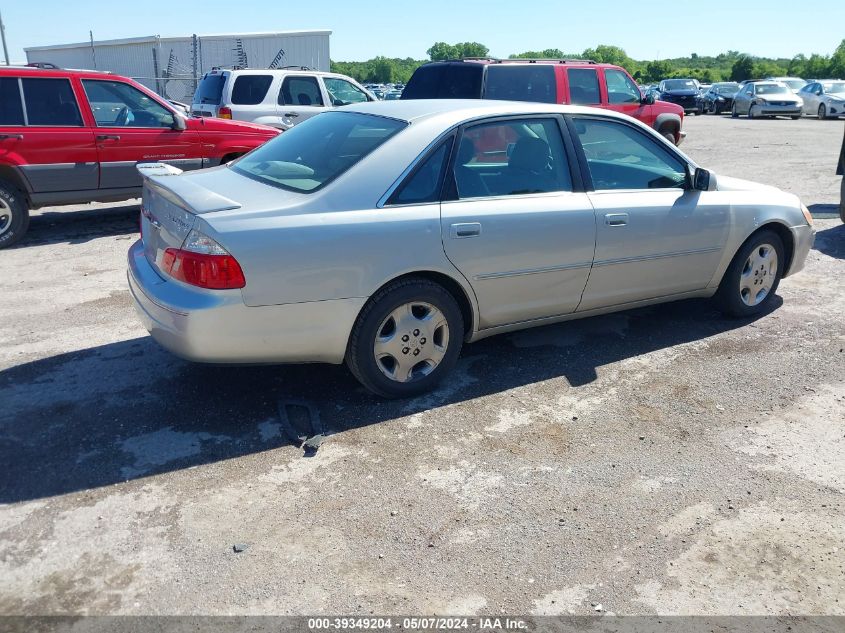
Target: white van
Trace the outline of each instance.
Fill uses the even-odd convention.
[[[196,90],[191,108],[191,115],[203,117],[210,116],[259,123],[285,130],[302,121],[329,108],[367,101],[375,101],[376,97],[350,77],[338,74],[311,70],[304,66],[279,69],[214,69],[204,75]]]

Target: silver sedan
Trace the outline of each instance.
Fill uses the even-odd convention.
[[[781,278],[801,270],[814,236],[810,214],[795,196],[767,186],[708,173],[645,125],[623,115],[596,109],[515,102],[418,100],[362,104],[318,115],[227,166],[183,174],[164,164],[145,164],[141,238],[129,250],[129,286],[143,324],[161,344],[179,356],[196,361],[220,363],[344,362],[367,388],[386,397],[406,397],[429,390],[453,368],[463,344],[506,331],[692,297],[713,297],[725,313],[745,318],[768,308]]]

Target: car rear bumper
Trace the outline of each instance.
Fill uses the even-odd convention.
[[[249,364],[254,363],[342,362],[351,328],[367,298],[342,299],[255,307],[245,306],[240,290],[208,291],[162,278],[150,265],[144,254],[143,244],[139,239],[130,249],[128,256],[128,283],[135,307],[144,326],[158,343],[179,357],[196,362]]]
[[[783,274],[784,278],[803,270],[807,256],[814,243],[815,237],[815,230],[810,226],[806,224],[789,228],[793,238],[794,250],[792,259],[789,269]]]

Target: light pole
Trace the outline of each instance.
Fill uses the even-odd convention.
[[[5,28],[2,19],[2,15],[0,15],[0,37],[2,40],[3,49],[5,58],[5,62],[8,67],[10,65],[8,52],[5,35]]]

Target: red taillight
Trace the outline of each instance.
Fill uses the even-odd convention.
[[[232,119],[232,112],[231,108],[225,106],[221,106],[218,110],[218,117],[226,119]]]
[[[209,289],[236,289],[245,287],[245,279],[242,269],[234,257],[228,254],[222,255],[215,255],[193,252],[181,249],[169,248],[163,253],[162,264],[163,270],[174,278],[191,285]]]

